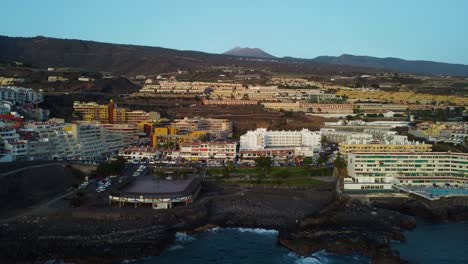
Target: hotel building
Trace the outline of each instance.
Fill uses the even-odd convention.
[[[442,185],[448,183],[452,185],[468,186],[468,154],[464,153],[438,152],[426,152],[422,153],[406,152],[384,153],[375,152],[361,153],[350,153],[348,156],[348,164],[347,168],[349,177],[344,180],[344,189],[353,190],[373,190],[392,189],[392,185],[431,185],[435,184]]]
[[[311,131],[307,129],[303,129],[299,131],[268,131],[264,128],[259,128],[248,132],[240,137],[240,154],[246,153],[250,153],[253,151],[264,151],[266,156],[273,150],[281,150],[288,149],[293,152],[295,156],[312,156],[320,151],[321,145],[321,131]]]

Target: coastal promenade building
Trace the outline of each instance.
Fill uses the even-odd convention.
[[[119,156],[131,161],[139,162],[142,161],[146,161],[150,162],[155,160],[158,156],[158,152],[155,148],[148,146],[130,146],[132,147],[123,148],[119,150],[118,155]]]
[[[431,186],[435,185],[442,186],[449,184],[453,186],[463,186],[468,187],[468,154],[464,153],[438,152],[426,152],[422,153],[406,152],[383,153],[379,152],[357,152],[348,154],[348,164],[347,168],[349,177],[344,179],[344,190],[391,190],[393,185],[420,185]]]
[[[257,151],[261,156],[260,152],[264,151],[265,156],[273,150],[282,150],[287,149],[290,153],[292,150],[294,156],[312,156],[320,151],[321,147],[321,132],[317,131],[311,131],[307,129],[303,129],[299,131],[269,131],[264,128],[260,128],[248,132],[240,137],[240,155],[244,154],[248,152]]]
[[[233,142],[195,142],[193,143],[181,143],[179,153],[180,157],[191,161],[210,160],[226,161],[233,160],[236,158],[237,153],[236,149],[237,143]]]

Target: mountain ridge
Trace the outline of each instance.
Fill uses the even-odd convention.
[[[246,47],[244,48],[237,46],[221,54],[228,55],[246,57],[262,58],[269,59],[273,59],[278,58],[258,48],[252,48]]]
[[[468,65],[421,60],[409,60],[392,57],[387,57],[381,58],[377,57],[360,55],[343,54],[339,56],[319,56],[311,60],[320,63],[324,63],[340,65],[346,65],[364,67],[368,67],[378,69],[387,69],[402,72],[406,72],[419,74],[440,75],[468,76]]]
[[[372,73],[381,71],[400,72],[434,75],[447,75],[468,77],[468,65],[428,61],[415,61],[396,58],[382,58],[344,54],[339,56],[320,56],[310,59],[288,57],[278,58],[266,53],[268,57],[261,58],[242,55],[219,54],[188,50],[179,50],[166,48],[126,44],[116,44],[85,40],[52,38],[40,36],[36,37],[9,37],[0,35],[0,60],[11,61],[20,61],[43,68],[54,67],[60,67],[110,72],[117,74],[154,74],[160,72],[171,72],[179,69],[196,70],[212,66],[220,66],[235,65],[245,67],[259,67],[266,70],[276,72],[331,75],[345,73],[355,74]],[[256,52],[263,50],[255,48],[247,48]],[[250,59],[255,58],[260,60]]]

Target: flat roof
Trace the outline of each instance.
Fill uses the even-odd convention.
[[[127,184],[118,189],[113,195],[116,196],[125,196],[129,197],[142,196],[146,198],[174,198],[192,195],[197,190],[201,183],[201,178],[194,176],[188,176],[182,180],[164,180],[166,179],[157,180],[151,175],[137,176]]]
[[[186,179],[182,180],[161,180],[157,181],[153,176],[142,176],[137,178],[122,189],[122,191],[134,193],[170,193],[183,192],[188,186],[192,182],[193,178]]]

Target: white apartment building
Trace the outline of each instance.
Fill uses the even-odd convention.
[[[0,148],[1,152],[0,154],[0,158],[2,162],[9,162],[11,161],[25,159],[27,155],[27,142],[23,140],[20,140],[20,136],[17,133],[14,127],[8,125],[0,121]]]
[[[65,123],[61,122],[32,122],[26,124],[22,130],[25,131],[37,132],[39,137],[37,140],[30,140],[28,143],[30,147],[28,157],[28,159],[52,159],[50,160],[59,159],[79,159],[80,153],[78,142],[70,131],[65,131]],[[48,150],[47,157],[49,158],[45,158],[45,154],[46,148]]]
[[[157,158],[159,154],[158,152],[155,148],[148,146],[144,146],[140,147],[130,147],[123,149],[119,150],[118,156],[124,157],[125,159],[135,161],[153,161]]]
[[[19,141],[12,142],[4,141],[4,149],[9,152],[12,156],[13,160],[25,160],[27,157],[28,151],[27,146],[28,148],[28,144],[27,141],[23,140],[17,140]]]
[[[77,122],[79,123],[69,124],[68,129],[72,134],[73,136],[78,142],[81,156],[80,154],[81,159],[90,160],[98,159],[103,157],[108,151],[106,144],[106,133],[102,125],[97,122]]]
[[[435,184],[442,185],[447,184],[462,186],[468,186],[468,154],[464,153],[438,152],[431,152],[417,153],[409,152],[387,153],[350,153],[348,156],[348,164],[347,168],[349,177],[345,179],[344,185],[344,189],[353,190],[367,190],[392,189],[393,184],[400,185],[431,185]]]
[[[371,140],[374,138],[372,134],[347,131],[341,131],[331,128],[321,128],[320,131],[323,137],[324,135],[329,142],[338,143],[345,142],[351,140]]]
[[[108,154],[117,154],[121,148],[122,148],[125,146],[124,141],[124,136],[119,134],[112,134],[106,133],[105,136],[106,143],[105,146],[105,153]]]
[[[35,92],[33,89],[29,88],[18,87],[6,86],[0,86],[0,101],[5,100],[3,101],[8,101],[14,104],[22,105],[26,103],[39,103],[43,101],[43,97],[42,93],[38,92]]]
[[[264,128],[257,128],[256,130],[250,131],[240,137],[240,151],[253,151],[269,149],[294,149],[296,156],[313,156],[314,153],[319,153],[321,146],[321,131],[311,131],[307,129],[303,129],[299,131],[268,131]]]

